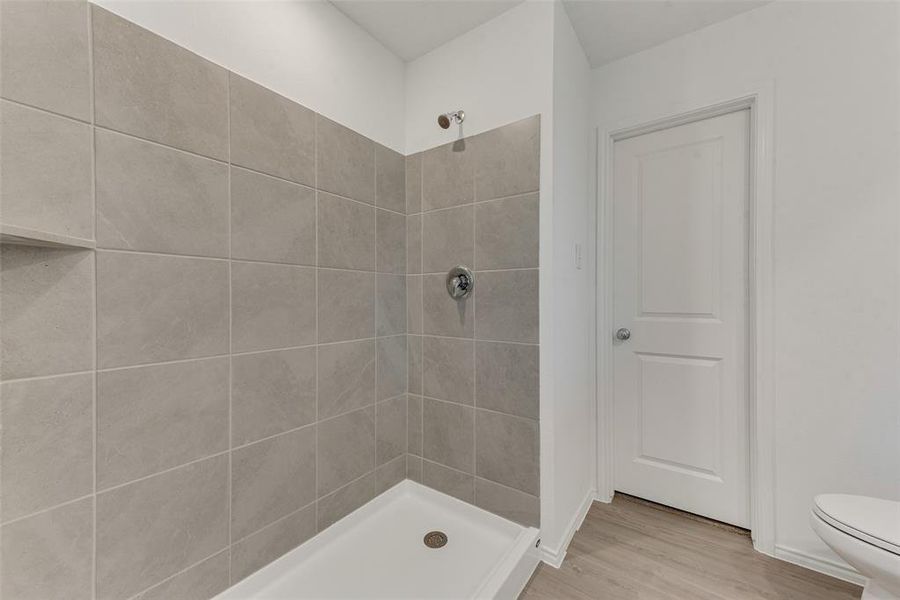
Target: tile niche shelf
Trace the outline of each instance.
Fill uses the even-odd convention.
[[[95,248],[96,244],[94,240],[25,228],[17,226],[0,223],[0,243],[6,244],[58,248],[89,249]]]

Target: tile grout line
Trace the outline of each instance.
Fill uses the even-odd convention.
[[[454,336],[430,333],[422,333],[418,334],[410,334],[415,336],[450,340],[455,340],[467,342],[497,344],[504,344],[536,347],[540,345],[535,342],[525,342],[505,340],[484,339],[480,339],[473,337],[468,337]]]
[[[169,576],[162,580],[157,582],[129,597],[128,600],[135,600],[150,590],[173,580],[177,577],[184,574],[203,563],[223,553],[227,552],[231,549],[227,546],[218,550],[181,570]],[[229,588],[230,586],[230,579],[229,581]]]
[[[190,155],[194,157],[214,162],[228,168],[241,170],[313,191],[321,192],[340,199],[350,201],[373,209],[377,208],[401,216],[406,216],[405,213],[386,207],[380,207],[375,204],[347,196],[317,186],[317,176],[313,185],[290,179],[271,173],[237,163],[231,162],[230,156],[225,159],[213,157],[127,132],[115,129],[109,126],[97,125],[97,129],[136,140],[169,150]],[[3,97],[2,100],[43,112],[82,123],[85,122],[78,119],[12,100]]]
[[[92,329],[93,338],[93,376],[92,407],[93,411],[92,430],[92,518],[91,597],[97,599],[98,575],[98,495],[97,491],[98,477],[98,468],[99,408],[98,404],[99,384],[99,289],[98,254],[95,250],[93,254],[93,296],[94,321]],[[96,120],[94,71],[93,9],[90,3],[87,8],[88,75],[89,79],[89,101],[91,136],[91,161],[92,177],[91,186],[93,227],[93,236],[95,243],[98,236],[98,212],[96,186],[97,175],[96,160]]]
[[[477,395],[477,370],[476,347],[473,342],[472,349],[473,387],[472,393],[473,413],[472,433],[473,437],[473,504],[477,506],[477,486],[474,478],[477,477],[478,450],[477,437],[477,422],[478,418]],[[474,206],[478,198],[477,187],[477,177],[473,172],[473,178],[472,185],[473,189],[472,246],[473,267],[477,278],[477,229],[476,225],[477,217]],[[477,303],[474,291],[471,300],[472,306],[473,338],[478,338],[478,323],[476,313],[476,307]]]
[[[472,269],[476,274],[481,273],[497,273],[512,272],[535,271],[539,271],[539,267],[532,266],[530,267],[514,267],[490,269]],[[426,276],[443,275],[443,272],[423,272],[421,275]]]
[[[316,296],[315,300],[316,356],[316,389],[314,441],[315,445],[314,470],[314,529],[317,535],[319,531],[319,464],[320,460],[319,441],[319,361],[320,332],[319,323],[319,299],[320,295],[319,280],[319,229],[318,225],[319,207],[318,175],[319,171],[319,157],[318,130],[319,118],[317,114],[313,117],[313,160],[314,166],[313,177],[316,190],[315,195],[315,212],[314,216],[315,222],[314,232],[315,240],[315,261],[316,265],[315,276]]]
[[[478,411],[482,411],[498,415],[531,422],[535,423],[539,423],[539,419],[510,413],[482,407],[477,407],[473,404],[467,404],[457,401],[439,398],[423,394],[421,397],[428,400],[449,404]]]
[[[106,373],[139,368],[165,366],[192,362],[227,358],[230,354],[239,357],[295,350],[316,348],[318,346],[331,346],[377,340],[375,337],[361,338],[309,344],[295,346],[277,347],[265,349],[216,354],[186,358],[101,368],[16,378],[2,380],[1,385],[83,375],[89,375],[95,372]],[[472,340],[472,338],[456,338],[448,336],[395,333],[383,337],[383,339],[397,338],[406,335],[415,335],[421,337],[432,337],[465,340]],[[509,342],[501,342],[489,340],[474,340],[492,343],[505,343],[525,345],[536,345],[531,343]]]
[[[3,521],[0,526],[4,527],[30,518],[39,516],[69,505],[95,497],[97,495],[92,491],[77,497],[61,502],[32,512]]]
[[[526,495],[532,498],[539,499],[539,496],[530,493],[493,480],[486,477],[477,475],[474,473],[468,473],[435,460],[422,457],[423,462],[429,462],[467,477],[471,477],[475,480],[479,479],[520,494]]]
[[[465,202],[448,206],[439,207],[421,210],[415,213],[411,213],[409,216],[423,215],[446,211],[464,207],[476,206],[500,201],[509,200],[524,199],[524,197],[540,193],[540,188],[526,191],[518,192],[512,194],[479,200],[474,200],[470,202]]]
[[[424,333],[424,278],[421,274],[424,266],[424,219],[421,215],[418,219],[419,237],[419,244],[417,261],[418,269],[421,279],[421,286],[422,292],[419,299],[420,308],[419,313],[419,331]],[[425,484],[424,456],[425,452],[425,433],[424,422],[425,404],[420,395],[420,425],[421,447],[420,451],[421,459],[421,483]],[[424,183],[425,167],[424,154],[420,157],[419,180],[420,210],[424,208],[425,200],[425,188]],[[420,343],[420,393],[424,393],[424,343]]]
[[[92,97],[90,101],[91,116],[87,119],[83,119],[45,108],[34,105],[20,100],[9,98],[4,95],[0,94],[0,101],[8,103],[15,106],[52,116],[64,119],[71,122],[83,125],[93,126],[93,110]],[[92,95],[92,89],[89,94]]]
[[[284,521],[309,508],[317,502],[317,500],[313,500],[294,510],[256,529],[250,533],[234,540],[232,545],[236,545],[245,541],[249,538]]]
[[[233,211],[232,188],[232,121],[231,98],[231,71],[226,76],[227,138],[227,159],[228,163],[227,186],[227,203],[228,271],[228,368],[227,372],[228,382],[228,460],[227,487],[228,518],[227,575],[229,587],[233,583],[232,562],[233,526],[233,445],[234,441],[233,404],[233,360],[234,356],[233,337],[233,240],[232,229]]]
[[[220,457],[231,452],[240,450],[284,436],[295,433],[304,429],[315,426],[317,422],[310,422],[303,425],[260,438],[215,452],[198,457],[180,464],[171,466],[148,474],[103,488],[97,491],[98,496],[106,493],[115,490],[187,467],[191,466],[204,461]],[[72,500],[68,500],[62,503],[24,515],[3,523],[3,525],[45,512],[50,509],[58,507],[89,497],[91,493]],[[325,421],[342,417],[352,413],[373,407],[375,402],[323,419]],[[381,401],[386,402],[397,399],[402,396],[398,396]]]
[[[410,359],[411,355],[409,329],[409,278],[408,274],[409,266],[409,217],[405,214],[403,223],[404,247],[404,299],[405,311],[403,323],[404,323],[406,356],[405,364],[406,368],[405,387],[406,393],[404,398],[405,406],[405,420],[404,424],[405,434],[405,447],[403,471],[405,480],[409,476],[408,461],[407,457],[409,450],[409,401]],[[404,157],[403,161],[403,202],[404,212],[408,214],[407,183],[407,162]]]
[[[379,409],[378,405],[380,396],[379,383],[379,371],[378,367],[379,359],[378,310],[378,291],[382,282],[376,274],[373,303],[373,320],[374,332],[376,337],[375,348],[375,401],[374,414],[373,465],[373,480],[377,480],[378,458],[378,419]],[[375,204],[378,207],[378,172],[377,149],[373,143],[372,147],[373,159],[373,189]],[[376,207],[374,228],[374,257],[377,272],[378,264],[379,235],[378,228],[378,213]],[[377,481],[373,484],[377,487]]]
[[[184,468],[193,466],[202,462],[222,457],[229,453],[230,449],[226,448],[217,452],[205,455],[177,465],[170,467],[120,483],[115,484],[98,490],[97,496],[105,495],[110,492],[124,488],[130,485],[145,481],[158,476],[166,475]]]

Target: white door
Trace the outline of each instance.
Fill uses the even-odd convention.
[[[627,340],[614,339],[615,490],[744,527],[749,527],[749,474],[747,354],[749,113],[748,109],[615,142],[614,161],[615,264],[614,327],[631,331]]]

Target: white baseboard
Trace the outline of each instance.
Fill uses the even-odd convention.
[[[573,516],[566,529],[561,543],[557,548],[549,547],[543,544],[541,546],[542,561],[547,564],[555,568],[560,568],[565,557],[567,549],[577,531],[581,526],[596,496],[596,490],[589,490],[578,510]]]
[[[774,556],[779,559],[858,585],[862,586],[866,585],[866,578],[851,567],[841,562],[815,556],[787,547],[776,545]]]

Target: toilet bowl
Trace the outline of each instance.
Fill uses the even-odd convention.
[[[841,494],[825,494],[815,497],[810,520],[813,530],[832,550],[869,580],[862,595],[862,600],[900,600],[900,502],[866,497]]]

